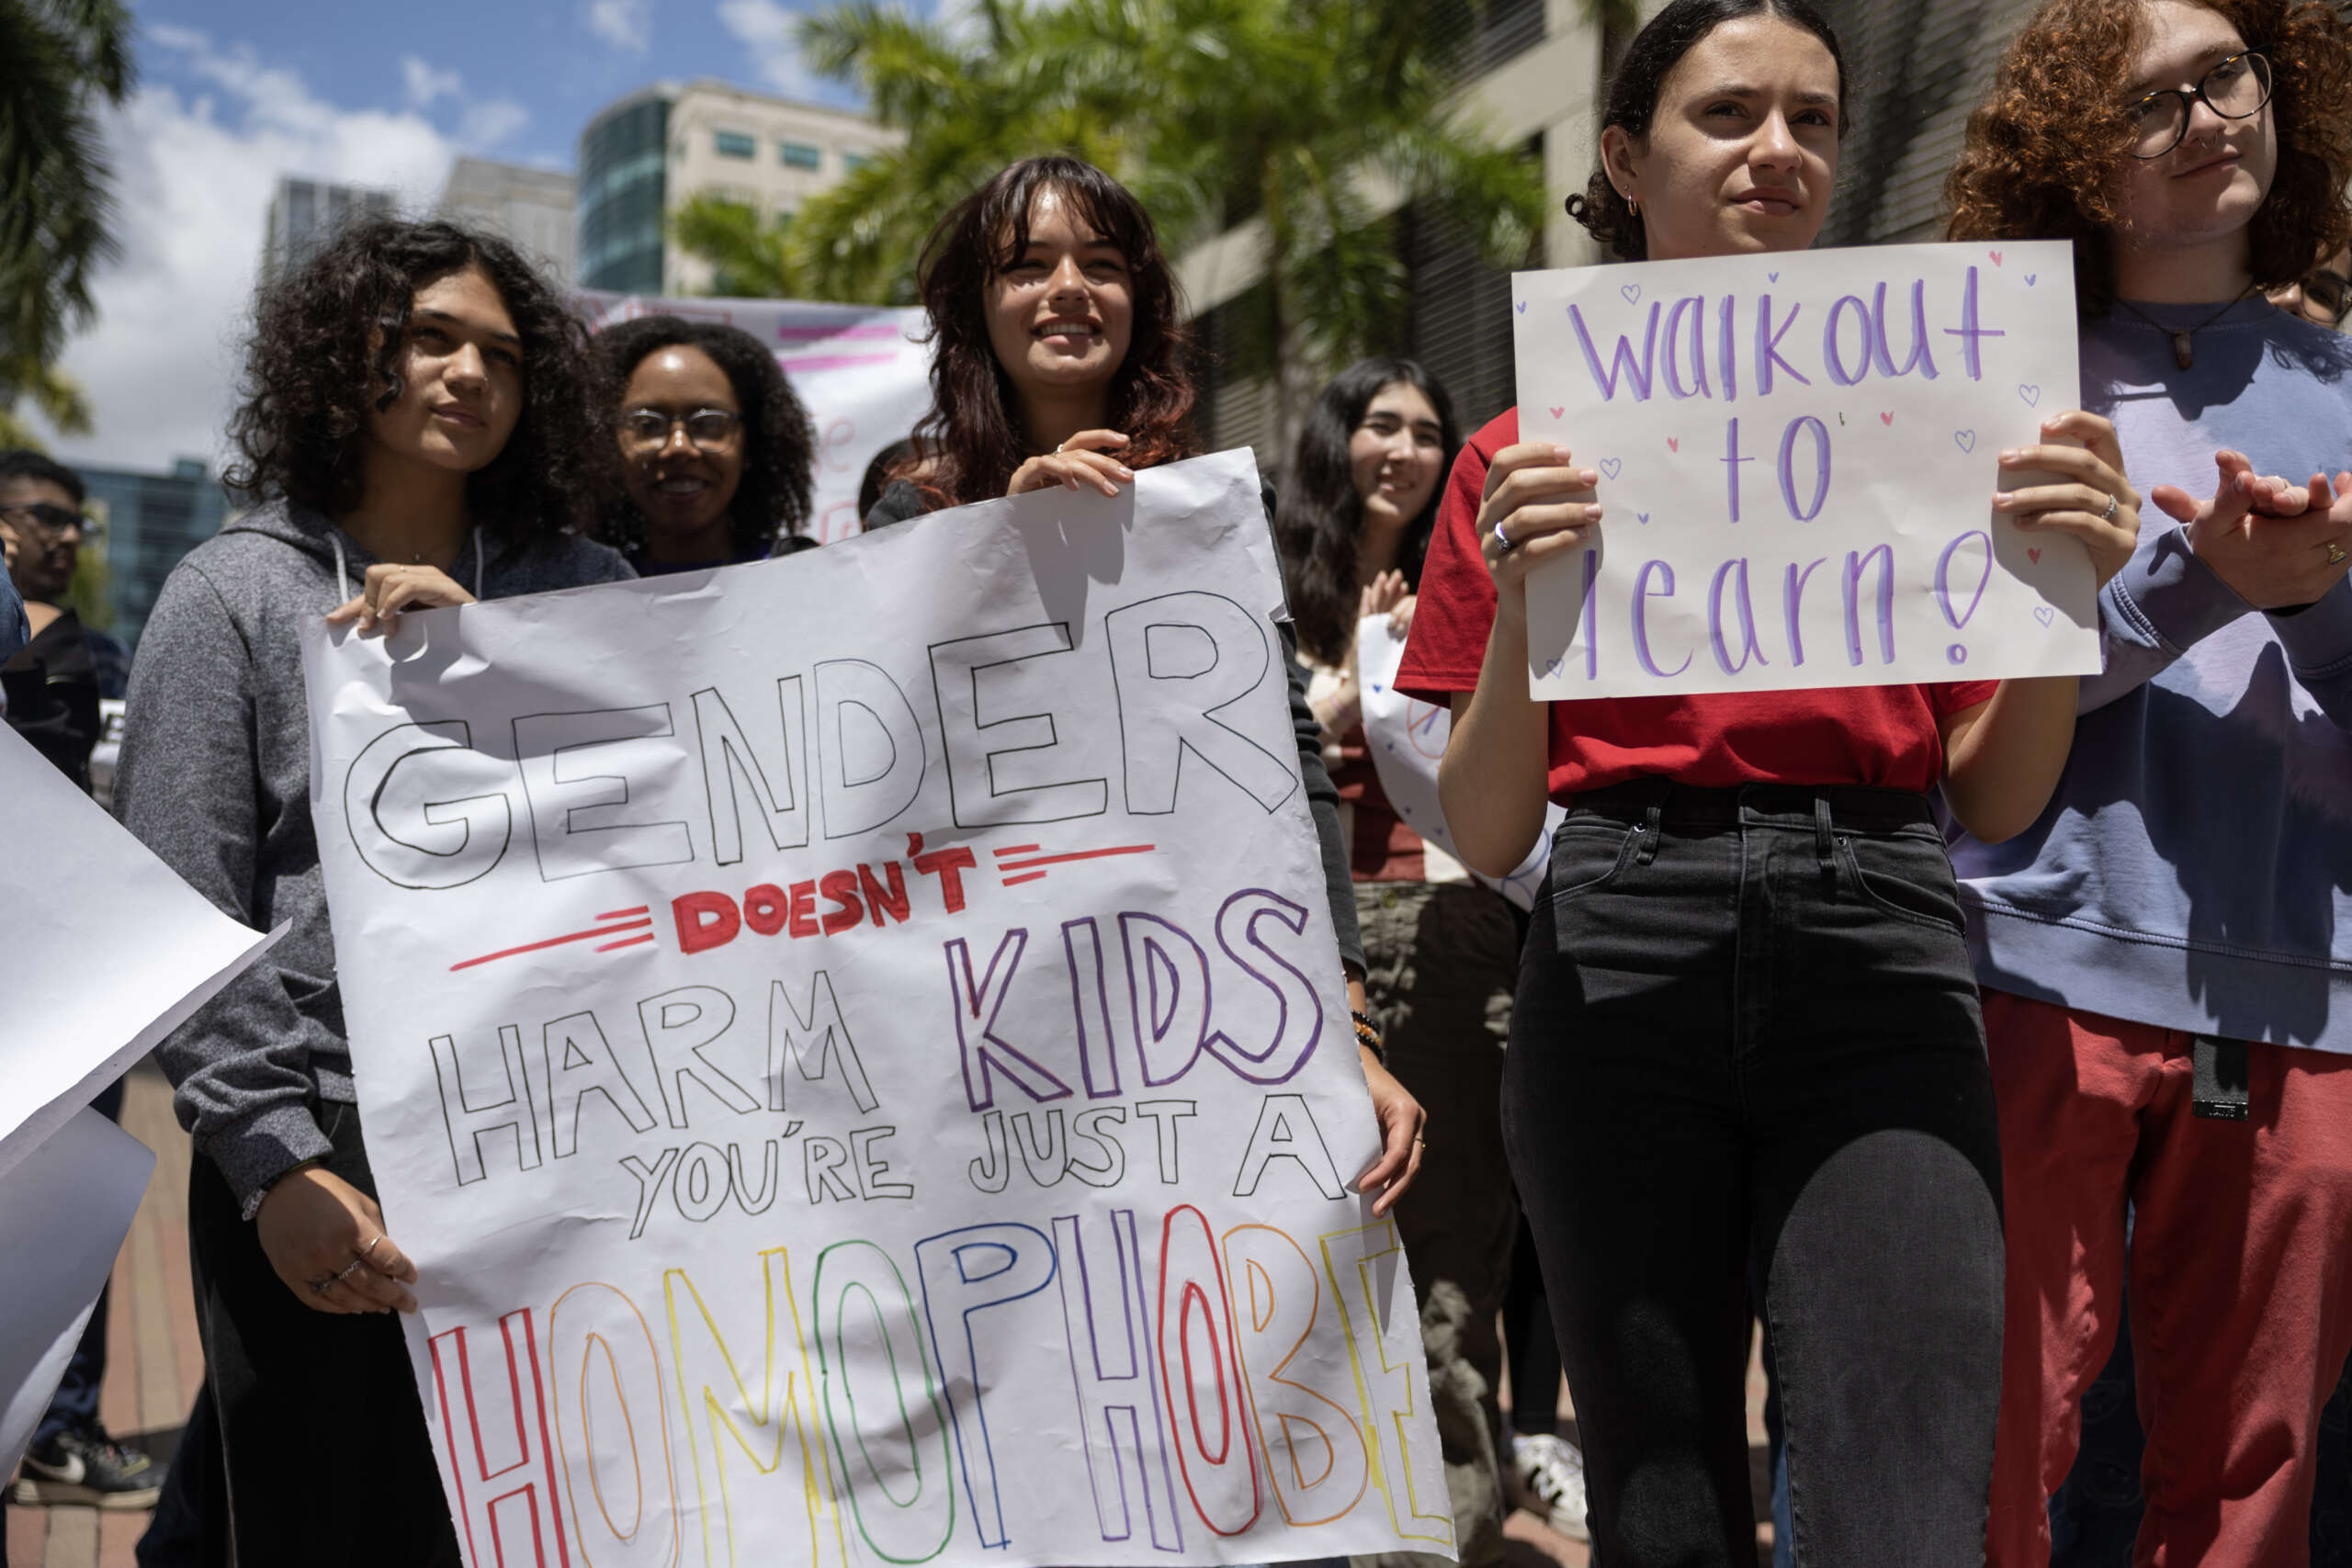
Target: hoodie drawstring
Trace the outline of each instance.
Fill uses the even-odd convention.
[[[347,558],[340,530],[331,528],[329,536],[335,557],[339,596],[338,604],[348,603],[353,596],[348,578]],[[474,597],[478,602],[482,598],[485,577],[485,562],[481,525],[476,525],[471,532],[472,549],[475,556]]]

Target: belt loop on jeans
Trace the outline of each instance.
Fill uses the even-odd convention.
[[[1645,820],[1637,830],[1642,840],[1641,845],[1636,856],[1636,863],[1646,866],[1653,861],[1657,853],[1662,835],[1663,800],[1654,799],[1646,808]]]
[[[1825,874],[1833,872],[1835,862],[1835,842],[1831,803],[1826,793],[1816,793],[1814,799],[1817,854]]]

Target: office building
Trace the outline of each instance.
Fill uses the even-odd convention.
[[[281,176],[269,206],[261,266],[261,281],[266,286],[283,271],[300,265],[323,248],[354,215],[391,216],[396,210],[395,196],[390,191],[291,176]]]
[[[575,180],[569,173],[467,156],[457,159],[436,208],[441,216],[503,235],[560,282],[571,283],[575,274]]]
[[[91,511],[103,516],[113,634],[134,646],[166,577],[189,549],[219,531],[230,511],[229,496],[202,459],[182,457],[163,474],[75,465],[86,487]]]
[[[789,214],[808,197],[834,184],[876,152],[895,144],[899,136],[859,114],[793,102],[705,79],[686,85],[659,84],[616,101],[593,118],[579,141],[577,280],[584,287],[634,293],[675,295],[699,292],[708,288],[710,270],[670,241],[665,220],[694,195],[710,194],[743,203],[768,219]]]

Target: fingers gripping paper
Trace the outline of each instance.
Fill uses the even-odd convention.
[[[937,516],[784,562],[417,615],[390,644],[308,628],[321,831],[367,1135],[390,1232],[420,1262],[416,1368],[461,1540],[474,1563],[1205,1563],[1453,1544],[1410,1289],[1393,1229],[1349,1189],[1378,1141],[1353,1048],[1272,626],[1282,592],[1247,452],[1152,469],[1119,500],[1054,491]]]
[[[1566,444],[1577,466],[1598,470],[1605,522],[1587,547],[1529,570],[1531,694],[1551,700],[1938,682],[2098,671],[2095,581],[2086,552],[2070,537],[2025,530],[1990,510],[1993,492],[2036,480],[1996,466],[2002,448],[2037,444],[2041,418],[2077,406],[2076,326],[2069,246],[2041,243],[1890,246],[1624,265],[1515,275],[1515,338],[1521,438]]]

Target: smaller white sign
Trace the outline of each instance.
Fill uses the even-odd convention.
[[[1393,633],[1385,614],[1360,621],[1356,644],[1363,723],[1377,777],[1396,814],[1423,839],[1460,859],[1442,815],[1437,772],[1450,737],[1450,708],[1406,697],[1394,684],[1406,644]],[[1552,835],[1566,813],[1555,803],[1547,806],[1544,830],[1518,867],[1507,878],[1491,878],[1473,870],[1470,874],[1523,910],[1530,910],[1547,870]]]
[[[1521,438],[1564,443],[1577,464],[1598,470],[1605,521],[1591,544],[1529,574],[1530,694],[1550,701],[2094,673],[2100,668],[2094,572],[2075,539],[2025,530],[1990,508],[1992,494],[2035,479],[1997,467],[1999,450],[2038,443],[2042,418],[2080,404],[2072,253],[2065,242],[1886,246],[1621,265],[1514,275],[1515,340]]]

